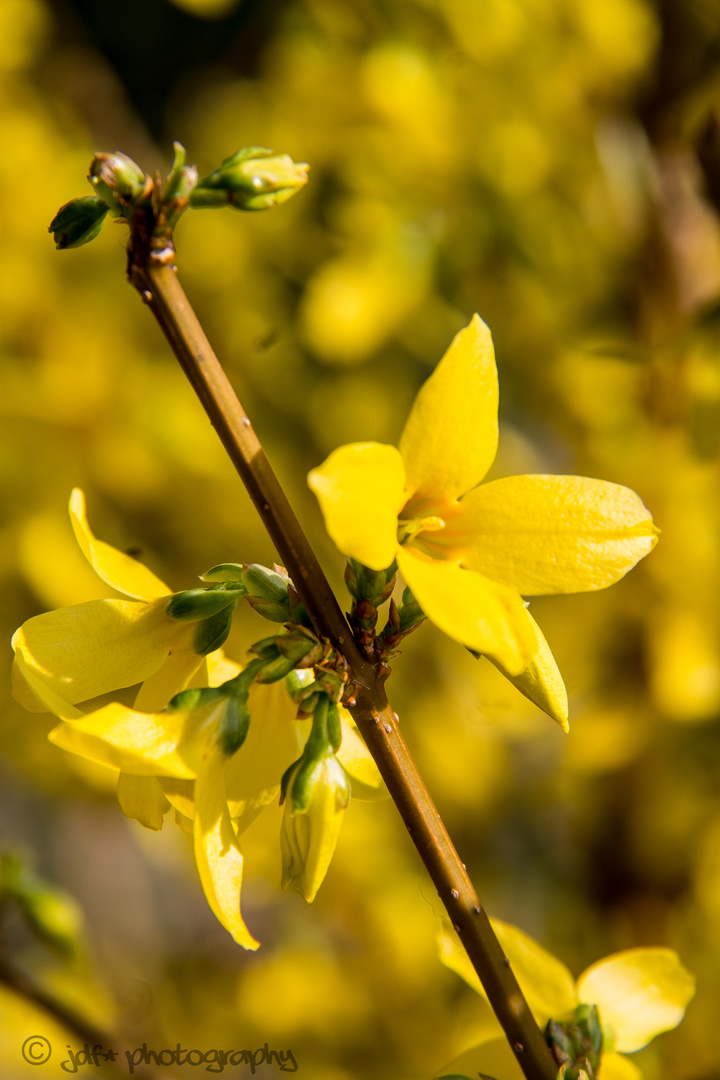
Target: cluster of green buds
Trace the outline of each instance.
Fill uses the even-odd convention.
[[[575,1008],[571,1018],[562,1022],[549,1020],[544,1031],[546,1041],[560,1069],[558,1073],[558,1080],[596,1080],[603,1051],[603,1036],[597,1006],[582,1004]]]
[[[395,561],[385,570],[375,571],[350,558],[345,569],[345,583],[353,599],[352,607],[348,615],[357,642],[366,657],[378,663],[383,663],[393,655],[401,640],[421,624],[425,616],[409,588],[405,587],[399,606],[391,596],[396,583],[397,566]],[[378,608],[389,600],[388,620],[380,633],[375,633],[378,617]]]
[[[171,248],[173,229],[186,208],[209,208],[227,206],[249,211],[268,209],[285,202],[307,182],[308,164],[295,164],[287,154],[275,155],[271,150],[257,147],[244,148],[224,161],[219,168],[201,179],[195,166],[187,166],[185,151],[181,144],[175,142],[173,167],[164,181],[159,174],[148,175],[128,156],[119,152],[96,154],[91,162],[88,179],[96,194],[71,200],[60,208],[49,227],[58,249],[79,247],[95,238],[99,233],[108,213],[117,220],[128,222],[155,251]]]

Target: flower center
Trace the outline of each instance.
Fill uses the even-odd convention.
[[[454,531],[452,526],[457,514],[457,502],[445,499],[424,499],[416,494],[410,499],[401,512],[398,521],[398,544],[410,546],[433,559],[446,559],[453,558],[455,554]]]

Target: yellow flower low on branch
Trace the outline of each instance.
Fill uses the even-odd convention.
[[[48,736],[56,746],[118,772],[118,799],[125,814],[151,829],[162,829],[165,814],[172,808],[178,825],[193,836],[195,858],[204,893],[217,918],[239,944],[251,950],[259,945],[246,926],[239,907],[244,862],[239,839],[263,809],[277,799],[283,773],[297,760],[307,737],[306,722],[296,720],[297,706],[281,684],[242,688],[256,719],[248,726],[250,709],[238,727],[237,696],[225,688],[252,674],[212,647],[218,615],[222,634],[226,611],[238,594],[222,585],[174,594],[143,565],[94,536],[87,522],[83,493],[76,489],[70,499],[71,521],[80,546],[101,580],[132,600],[100,600],[32,617],[14,634],[14,694],[31,711],[50,711],[62,721]],[[294,823],[299,837],[289,878],[284,825],[281,841],[284,885],[290,880],[307,900],[312,900],[325,874],[337,840],[343,814],[331,815],[330,842],[322,797],[322,783],[308,813]],[[350,786],[358,799],[383,797],[384,785],[348,714],[341,709],[337,768],[344,777],[346,802]],[[116,701],[95,709],[77,706],[94,698],[142,682],[132,707]],[[311,823],[312,838],[302,839]],[[227,605],[211,615],[217,604]]]
[[[523,597],[601,589],[616,582],[653,548],[658,535],[648,511],[634,491],[609,482],[577,476],[532,475],[503,478],[479,486],[495,457],[498,440],[498,383],[492,339],[488,328],[476,314],[468,327],[458,333],[436,369],[418,393],[397,448],[372,442],[343,445],[309,475],[309,483],[319,500],[329,534],[342,552],[376,571],[396,563],[422,609],[439,628],[469,648],[490,658],[519,689],[566,727],[567,701],[564,685],[548,645],[524,603]]]
[[[579,1005],[597,1005],[603,1038],[603,1051],[599,1077],[603,1080],[641,1080],[643,1074],[626,1055],[639,1051],[658,1035],[674,1028],[680,1023],[695,992],[695,980],[670,948],[634,948],[613,954],[592,965],[576,981],[564,964],[515,926],[491,919],[496,934],[538,1024],[544,1026],[549,1020],[560,1021],[567,1019]],[[498,1026],[497,1035],[490,1033],[484,1043],[465,1054],[445,1072],[453,1075],[487,1073],[499,1080],[520,1080],[522,1073]],[[440,959],[486,999],[485,992],[456,936],[448,925],[439,935]]]

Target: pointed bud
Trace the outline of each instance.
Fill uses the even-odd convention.
[[[95,238],[101,230],[108,208],[103,200],[94,196],[88,196],[71,200],[60,208],[51,223],[48,231],[52,233],[57,249],[75,248],[81,246]]]
[[[247,599],[251,606],[261,615],[268,620],[283,623],[287,622],[290,618],[287,581],[278,573],[258,564],[250,564],[243,567],[241,574],[241,580],[247,592]]]
[[[297,164],[287,155],[274,155],[272,151],[261,147],[250,147],[242,149],[224,161],[218,169],[200,180],[190,196],[190,204],[195,208],[211,208],[229,205],[237,209],[250,211],[267,209],[285,202],[307,182],[308,165],[303,163]]]
[[[227,587],[199,588],[184,591],[173,595],[169,600],[165,608],[165,612],[170,618],[180,621],[196,621],[210,617],[221,611],[230,605],[235,605],[239,596],[243,594],[243,587],[241,583],[229,583]]]
[[[125,216],[128,208],[142,199],[148,198],[152,191],[152,182],[132,159],[118,151],[112,154],[100,153],[95,155],[90,167],[89,179],[97,194],[107,205],[112,212],[119,216]]]

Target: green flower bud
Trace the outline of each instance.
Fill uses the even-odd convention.
[[[184,591],[173,595],[168,602],[165,609],[166,614],[171,618],[180,621],[196,621],[208,618],[231,605],[235,605],[239,596],[243,594],[243,588],[241,583],[229,583],[229,587],[222,586],[208,589],[198,588]]]
[[[397,565],[395,561],[384,570],[374,571],[351,558],[346,566],[345,579],[348,589],[356,601],[368,600],[376,607],[388,600],[392,593],[395,584],[397,569]]]
[[[52,233],[57,249],[75,248],[81,246],[95,238],[101,230],[108,208],[103,200],[94,196],[88,196],[71,200],[60,208],[51,223],[48,231]]]
[[[95,155],[90,167],[89,179],[97,194],[117,216],[126,216],[127,208],[143,199],[149,198],[152,191],[152,182],[132,159],[119,152],[111,154],[101,153]]]
[[[190,196],[190,204],[195,208],[210,208],[230,205],[237,209],[250,211],[267,209],[280,204],[288,199],[307,182],[308,165],[303,163],[297,164],[287,155],[274,155],[272,151],[261,147],[251,147],[242,149],[224,161],[218,169],[200,180]]]
[[[546,1041],[549,1046],[558,1065],[562,1067],[564,1080],[581,1080],[586,1077],[590,1080],[594,1080],[600,1065],[603,1047],[603,1035],[597,1007],[593,1005],[580,1004],[574,1011],[571,1018],[563,1021],[549,1020],[544,1031]]]
[[[276,572],[258,564],[250,564],[243,567],[241,579],[247,593],[247,599],[253,609],[268,620],[284,624],[290,618],[287,580]]]
[[[227,638],[232,624],[236,604],[235,601],[212,616],[197,623],[193,640],[193,648],[197,655],[205,656],[218,649],[223,645]]]

